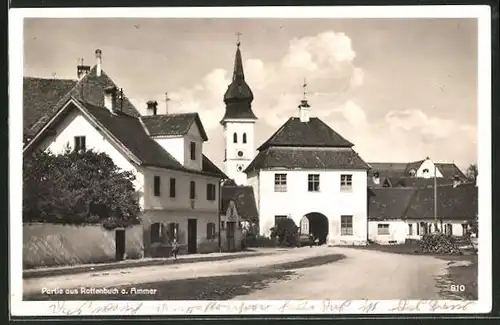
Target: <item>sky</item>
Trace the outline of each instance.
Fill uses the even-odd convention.
[[[307,97],[312,110],[310,115],[318,117],[355,145],[355,149],[366,162],[406,162],[420,160],[429,157],[436,162],[454,162],[464,171],[470,163],[477,163],[477,19],[191,19],[173,18],[151,19],[122,18],[110,19],[61,19],[31,18],[25,20],[24,39],[24,76],[50,77],[76,79],[76,67],[79,57],[88,65],[95,65],[95,49],[102,49],[102,69],[112,78],[143,114],[148,100],[157,100],[161,110],[166,110],[165,91],[170,99],[167,110],[171,113],[198,112],[210,139],[204,146],[205,154],[221,167],[224,148],[222,127],[219,122],[224,113],[223,95],[231,81],[236,45],[236,32],[241,33],[240,40],[246,80],[254,92],[253,110],[257,117],[255,141],[257,146],[264,142],[291,116],[298,116],[298,106],[303,96],[303,80],[307,80]]]

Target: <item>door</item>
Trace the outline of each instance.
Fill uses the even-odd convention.
[[[195,254],[197,251],[197,219],[188,219],[188,254]]]
[[[125,230],[123,229],[119,229],[115,230],[115,259],[118,260],[123,260],[125,256]]]
[[[227,241],[228,251],[231,252],[235,250],[235,235],[236,223],[234,222],[227,222]]]

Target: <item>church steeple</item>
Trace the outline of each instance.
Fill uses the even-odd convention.
[[[227,119],[257,119],[251,108],[251,104],[254,98],[251,90],[245,80],[241,51],[240,49],[239,32],[238,35],[238,39],[235,57],[232,81],[227,90],[224,96],[224,102],[226,105],[226,111],[221,123],[222,123]]]

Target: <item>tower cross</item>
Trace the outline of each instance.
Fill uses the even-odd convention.
[[[166,114],[168,114],[168,102],[171,100],[168,96],[168,92],[165,92],[165,100],[166,110]]]
[[[240,37],[242,34],[241,32],[237,32],[236,34],[237,38],[237,46],[240,46],[241,42],[240,41]]]

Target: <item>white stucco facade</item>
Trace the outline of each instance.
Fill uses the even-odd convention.
[[[370,220],[368,223],[368,239],[379,244],[401,244],[405,243],[406,239],[420,239],[425,232],[425,227],[427,227],[427,232],[431,231],[435,231],[434,220],[411,220],[393,219],[391,220]],[[465,233],[465,225],[469,221],[465,220],[445,220],[441,230],[441,225],[438,221],[438,229],[448,234],[455,236],[463,236]],[[446,227],[450,227],[447,230]]]
[[[328,245],[357,244],[366,244],[368,231],[367,222],[367,171],[363,170],[300,170],[268,169],[248,174],[248,182],[254,189],[260,216],[260,235],[269,236],[271,227],[275,226],[275,216],[289,216],[299,227],[301,219],[307,214],[315,212],[320,213],[327,217],[329,230],[327,241]],[[319,174],[320,183],[318,192],[309,192],[308,187],[308,174]],[[275,174],[287,174],[286,191],[275,191]],[[341,230],[341,216],[351,217],[352,223],[352,230]],[[349,189],[341,188],[341,175],[352,175],[352,185]]]
[[[224,172],[239,185],[247,185],[247,175],[243,172],[254,158],[256,153],[254,140],[255,120],[251,119],[229,119],[224,121],[224,142],[225,146],[224,167]]]
[[[435,176],[438,178],[440,178],[444,176],[442,174],[431,159],[428,158],[424,160],[420,166],[416,171],[416,177],[426,178],[430,178]]]
[[[92,149],[97,152],[104,152],[109,155],[114,162],[120,169],[132,172],[136,177],[134,185],[140,196],[139,202],[143,215],[143,222],[145,234],[151,224],[157,222],[165,224],[172,223],[179,223],[181,234],[187,234],[187,222],[188,218],[197,219],[197,237],[198,251],[206,252],[218,250],[218,239],[211,238],[207,239],[205,235],[207,223],[214,223],[217,233],[219,228],[219,207],[220,187],[218,178],[199,174],[153,167],[140,166],[127,155],[127,149],[120,145],[107,134],[105,130],[100,129],[86,114],[77,109],[73,109],[70,113],[53,128],[53,135],[46,136],[39,144],[38,149],[49,150],[54,153],[63,153],[66,147],[73,148],[76,136],[84,136],[86,150]],[[183,137],[156,140],[187,168],[197,171],[202,170],[202,139],[198,129],[194,123],[190,131]],[[190,141],[196,141],[197,152],[196,159],[192,160],[190,156]],[[156,175],[160,180],[159,195],[154,194],[154,179]],[[207,197],[207,184],[213,185],[215,192],[215,197]],[[191,199],[190,194],[191,182],[195,183],[195,198]],[[170,191],[171,179],[175,179],[175,195]],[[180,236],[181,245],[186,245],[187,236]],[[145,242],[145,250],[149,244]],[[145,241],[149,237],[145,236]]]

